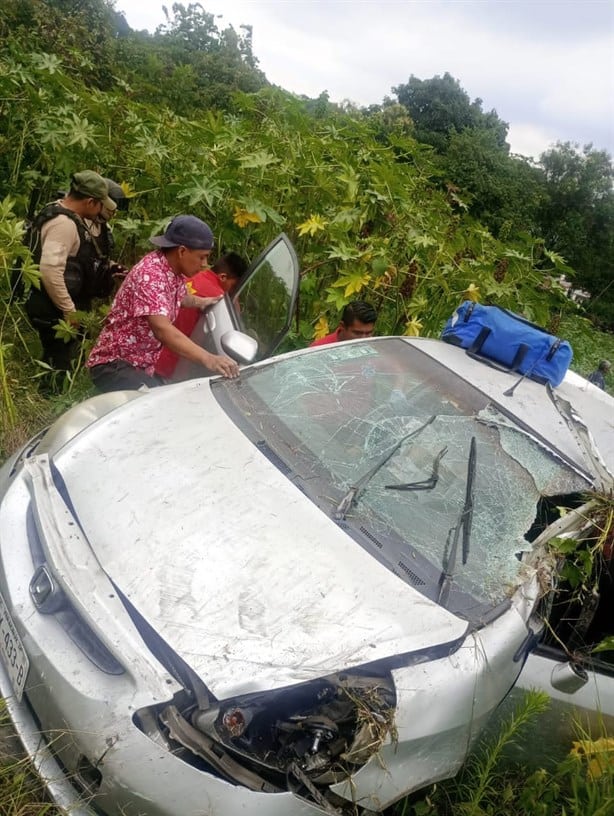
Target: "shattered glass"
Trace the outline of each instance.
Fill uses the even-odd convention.
[[[304,484],[317,493],[319,504],[332,515],[342,499],[402,438],[424,426],[420,432],[406,440],[361,488],[346,514],[348,523],[357,523],[375,539],[393,541],[399,551],[386,554],[387,561],[405,571],[418,552],[440,572],[446,567],[454,528],[459,522],[465,502],[469,451],[472,437],[477,438],[472,527],[466,563],[459,553],[454,572],[454,585],[482,604],[494,605],[504,600],[518,580],[520,552],[529,546],[524,536],[534,521],[539,497],[586,489],[585,481],[488,402],[488,398],[423,353],[397,339],[370,343],[332,344],[315,353],[289,358],[251,372],[240,384],[217,383],[215,388],[224,388],[237,408],[255,425],[258,434],[296,472]],[[425,489],[396,490],[391,486],[411,483],[427,484]],[[436,459],[439,463],[436,484],[428,487]]]

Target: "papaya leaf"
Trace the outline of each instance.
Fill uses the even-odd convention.
[[[427,247],[434,246],[438,243],[437,240],[427,235],[422,235],[420,236],[416,236],[413,240],[413,242],[416,246],[425,248]]]
[[[179,199],[187,198],[189,206],[193,207],[198,204],[205,203],[209,209],[213,209],[216,203],[221,199],[223,192],[222,186],[215,182],[208,183],[203,180],[193,179],[191,185],[186,187],[176,195]]]
[[[335,306],[336,311],[340,312],[346,304],[347,300],[343,292],[340,291],[340,289],[327,289],[326,303],[330,303]]]
[[[78,333],[78,327],[61,318],[55,326],[55,337],[62,340],[67,343],[76,338]]]
[[[355,246],[350,246],[340,243],[331,247],[328,253],[328,258],[333,259],[338,259],[343,261],[354,260],[358,259],[360,257],[360,253]]]
[[[357,197],[359,186],[359,177],[351,166],[345,166],[344,171],[337,176],[338,180],[346,185],[346,196],[348,201],[354,201]]]
[[[345,274],[339,277],[339,279],[332,284],[335,287],[344,288],[344,293],[345,297],[350,297],[353,295],[358,293],[370,283],[370,275],[367,273],[356,271],[355,272]]]
[[[328,320],[324,317],[320,317],[316,323],[314,330],[314,339],[319,339],[325,336],[330,332]]]
[[[31,58],[32,66],[39,70],[44,71],[50,74],[55,74],[61,69],[62,65],[61,61],[55,54],[41,53],[32,53]]]
[[[85,149],[96,144],[96,132],[94,127],[89,123],[87,119],[81,118],[74,114],[71,119],[66,128],[68,139],[68,145],[78,144],[81,148]]]
[[[404,332],[404,336],[411,336],[415,337],[420,336],[423,326],[423,324],[421,320],[417,318],[411,318],[406,324]]]
[[[240,159],[240,165],[242,169],[255,168],[261,168],[269,166],[269,165],[279,163],[280,160],[265,150],[262,150]]]
[[[297,226],[299,236],[307,235],[314,236],[317,232],[325,230],[326,222],[320,215],[312,215],[311,217]]]

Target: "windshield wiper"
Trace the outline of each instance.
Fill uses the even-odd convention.
[[[406,491],[423,490],[432,490],[437,484],[439,476],[439,463],[443,457],[447,452],[447,447],[444,447],[436,456],[433,463],[431,476],[427,479],[420,481],[399,484],[385,485],[385,489]]]
[[[476,467],[476,438],[472,436],[470,448],[467,471],[465,498],[463,508],[457,523],[449,532],[447,544],[448,554],[444,570],[441,577],[441,584],[438,598],[438,602],[445,606],[449,597],[450,587],[455,573],[458,545],[462,533],[462,563],[466,565],[469,552],[474,505],[474,486]]]
[[[375,475],[389,460],[401,446],[404,442],[420,433],[435,420],[436,415],[432,415],[423,425],[403,437],[387,452],[377,461],[375,465],[360,478],[347,492],[343,497],[335,509],[333,515],[336,520],[344,520],[348,512],[368,483]]]

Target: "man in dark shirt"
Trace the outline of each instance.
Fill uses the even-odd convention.
[[[601,360],[596,370],[591,373],[588,377],[588,381],[594,384],[601,389],[605,391],[605,377],[611,368],[611,363],[607,360]]]

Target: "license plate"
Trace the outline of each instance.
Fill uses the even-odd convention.
[[[17,631],[1,594],[0,595],[0,657],[6,669],[17,700],[21,700],[24,689],[29,666],[29,660]]]

